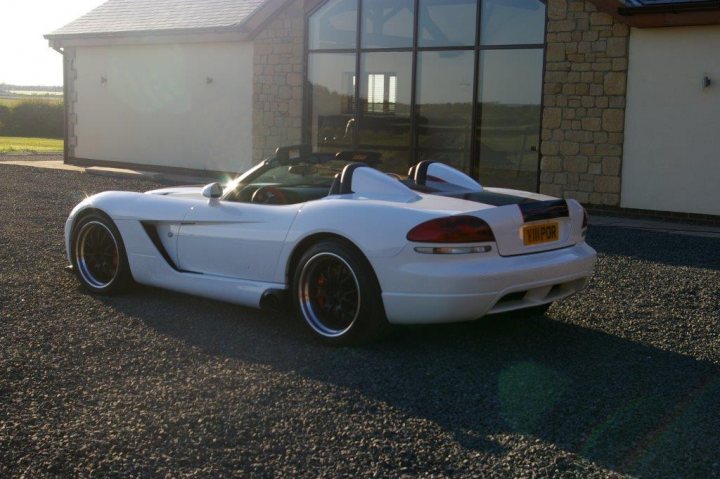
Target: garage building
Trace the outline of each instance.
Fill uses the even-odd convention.
[[[367,149],[382,151],[385,170],[401,172],[422,159],[441,160],[467,172],[486,185],[522,188],[570,198],[601,208],[717,220],[720,209],[720,63],[720,11],[715,2],[675,2],[594,0],[273,0],[112,0],[47,36],[51,46],[64,54],[67,131],[65,161],[72,164],[126,166],[175,171],[239,172],[269,155],[280,145],[311,143],[316,150]]]

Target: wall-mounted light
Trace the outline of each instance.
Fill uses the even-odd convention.
[[[711,86],[713,82],[711,78],[707,75],[705,75],[703,79],[703,87],[706,88],[710,87]]]

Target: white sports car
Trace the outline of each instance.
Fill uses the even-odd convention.
[[[351,343],[375,337],[392,324],[429,323],[471,320],[489,314],[530,308],[538,312],[585,287],[596,263],[596,252],[586,244],[587,215],[579,203],[521,191],[483,187],[470,177],[442,163],[424,161],[411,168],[407,177],[388,175],[374,168],[381,162],[376,152],[347,151],[332,155],[312,154],[306,146],[279,148],[274,158],[268,159],[226,185],[215,183],[202,187],[176,187],[140,193],[107,191],[87,198],[72,210],[65,227],[66,249],[74,271],[85,289],[98,294],[115,293],[134,282],[254,307],[278,308],[286,301],[291,301],[298,315],[318,338],[333,343]]]

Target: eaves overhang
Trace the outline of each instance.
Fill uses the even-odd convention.
[[[676,27],[685,26],[720,25],[720,0],[692,1],[682,1],[663,3],[629,5],[618,0],[590,0],[599,10],[611,15],[619,21],[632,27],[641,28]]]

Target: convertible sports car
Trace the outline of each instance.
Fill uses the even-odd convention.
[[[275,155],[227,184],[212,183],[206,186],[169,188],[145,192],[104,192],[85,199],[71,212],[65,227],[66,250],[74,271],[85,289],[98,294],[116,293],[135,282],[254,307],[278,309],[288,300],[315,336],[330,343],[350,343],[377,337],[391,324],[426,323],[470,320],[494,313],[524,309],[544,311],[550,304],[584,288],[593,270],[597,254],[585,241],[588,217],[579,203],[526,192],[482,186],[468,176],[444,164],[424,160],[410,169],[407,177],[386,174],[373,167],[382,163],[378,152],[345,151],[334,154],[313,154],[307,146],[280,147]]]

